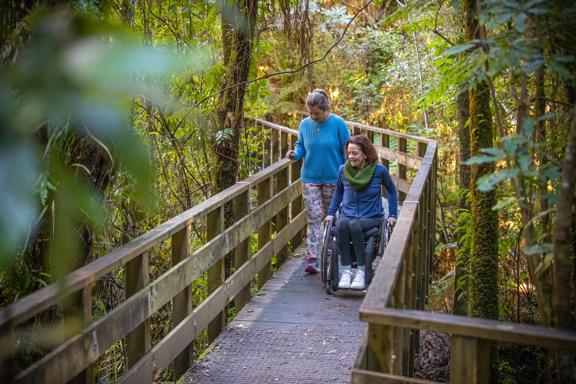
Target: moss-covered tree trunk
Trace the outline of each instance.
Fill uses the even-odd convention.
[[[494,190],[487,192],[482,192],[477,189],[477,182],[481,176],[494,172],[494,165],[490,163],[474,165],[471,170],[471,178],[470,182],[472,187],[471,202],[472,242],[470,260],[471,286],[470,308],[472,316],[493,319],[498,319],[498,219],[497,212],[492,209],[496,202],[496,194]],[[492,147],[494,133],[490,103],[489,89],[486,82],[481,82],[469,91],[470,114],[471,156],[480,155],[479,149],[483,148]],[[467,13],[471,15],[466,21],[466,36],[468,40],[478,39],[480,27],[475,9],[475,1],[467,0],[464,4]]]
[[[458,112],[458,136],[459,140],[458,169],[458,185],[459,189],[458,206],[459,218],[461,214],[470,211],[469,197],[470,183],[470,167],[462,163],[470,157],[470,132],[468,121],[470,114],[469,96],[467,90],[462,90],[458,95],[456,100]],[[457,234],[457,240],[458,246],[456,256],[454,284],[455,282],[453,313],[460,315],[466,315],[467,311],[467,306],[466,293],[468,285],[465,284],[469,261],[470,245],[465,239],[467,228],[466,224],[459,219]]]
[[[214,136],[215,143],[214,148],[217,160],[215,179],[217,190],[222,191],[235,183],[238,169],[239,147],[239,141],[240,135],[244,128],[243,110],[246,87],[245,83],[248,78],[250,68],[253,42],[258,5],[258,0],[236,0],[237,9],[242,15],[247,24],[240,22],[239,17],[237,23],[231,24],[224,23],[223,29],[223,41],[227,70],[218,102],[218,130]]]

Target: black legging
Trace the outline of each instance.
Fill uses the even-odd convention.
[[[382,219],[377,217],[369,218],[353,219],[341,216],[336,220],[338,246],[339,246],[341,253],[341,262],[343,266],[350,266],[352,261],[349,243],[352,241],[358,267],[365,265],[364,242],[363,232],[369,229],[380,225]]]

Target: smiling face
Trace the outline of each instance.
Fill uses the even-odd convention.
[[[329,111],[323,110],[315,106],[311,106],[306,108],[310,116],[315,122],[320,123],[326,120],[328,117],[330,113]]]
[[[354,168],[361,169],[363,168],[366,161],[367,157],[362,150],[360,146],[354,143],[350,143],[347,148],[347,156],[350,163]]]

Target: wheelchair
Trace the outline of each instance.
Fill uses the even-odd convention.
[[[322,280],[326,293],[330,294],[339,289],[338,285],[340,278],[340,253],[337,241],[337,232],[335,223],[339,215],[340,208],[331,220],[324,225],[321,253],[320,262],[320,267]],[[382,219],[382,221],[379,226],[373,227],[364,231],[365,271],[365,284],[367,288],[373,277],[375,269],[375,263],[378,256],[382,256],[389,239],[392,229],[387,222],[387,214]],[[351,249],[352,261],[352,268],[356,267],[354,251],[351,241],[348,245]]]

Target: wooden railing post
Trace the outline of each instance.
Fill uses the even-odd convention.
[[[276,129],[271,129],[271,164],[272,164],[277,161],[281,158],[280,151],[280,134],[278,130]]]
[[[146,320],[126,336],[127,343],[127,364],[128,368],[132,367],[141,357],[151,349],[151,335],[150,320]],[[149,257],[147,252],[133,259],[126,264],[126,299],[139,291],[150,282],[149,269]]]
[[[400,164],[402,163],[398,162],[398,177],[403,180],[406,180],[407,176],[407,168],[405,164]],[[399,136],[398,141],[398,151],[403,153],[407,153],[407,139]],[[401,202],[405,200],[406,194],[403,192],[399,191],[398,198],[399,196],[399,202]]]
[[[271,137],[272,133],[270,135],[266,135],[266,139],[263,142],[263,161],[262,168],[264,168],[270,165],[271,164],[272,152],[272,139]],[[270,128],[264,127],[262,127],[263,131],[265,129],[272,132],[274,131],[275,130]]]
[[[258,200],[258,204],[259,206],[265,202],[270,198],[272,185],[271,180],[271,176],[258,184],[257,188]],[[258,249],[262,249],[271,239],[271,225],[269,220],[258,229]],[[258,273],[258,289],[261,289],[264,284],[272,275],[272,271],[271,262],[268,262]]]
[[[293,161],[290,166],[290,182],[293,183],[300,178],[301,169],[302,161],[295,162]],[[303,200],[302,196],[298,196],[291,204],[291,211],[290,213],[292,221],[303,209]],[[291,251],[293,252],[302,242],[306,229],[305,227],[300,231],[299,231],[292,237],[291,242]],[[292,141],[296,138],[291,137]]]
[[[366,356],[366,369],[372,371],[387,373],[394,373],[393,365],[396,358],[395,354],[393,338],[393,327],[377,324],[370,323],[368,326],[368,338]]]
[[[239,220],[249,213],[249,196],[250,190],[248,189],[247,191],[237,196],[234,200],[234,217],[236,221]],[[236,269],[242,266],[248,259],[250,255],[250,248],[249,239],[246,239],[235,248],[234,253],[234,265]],[[234,304],[236,309],[236,313],[238,313],[250,299],[250,284],[248,284],[237,294],[234,300]]]
[[[190,284],[180,293],[173,298],[173,323],[172,327],[174,328],[193,310],[193,284]],[[176,233],[172,237],[172,265],[176,265],[190,255],[190,226],[186,226],[185,228]],[[193,360],[193,347],[189,344],[174,361],[174,374],[177,379],[188,370]]]
[[[210,240],[222,232],[224,228],[224,206],[220,206],[207,214],[207,240]],[[222,256],[211,268],[208,269],[207,280],[207,285],[208,295],[215,291],[223,282],[225,277],[224,260],[225,255],[223,253]],[[218,313],[208,326],[208,339],[210,343],[219,335],[225,324],[225,312],[223,311]]]
[[[390,146],[390,136],[386,134],[381,134],[381,146],[387,148],[391,147]],[[381,159],[381,163],[387,167],[388,169],[389,167],[389,163],[390,163],[388,159]]]
[[[487,384],[490,380],[490,343],[486,340],[477,339],[468,337],[453,335],[451,339],[450,368],[450,384]]]
[[[91,287],[90,285],[83,288],[78,292],[71,296],[72,304],[68,307],[67,307],[65,316],[71,323],[66,327],[70,328],[74,328],[73,333],[75,334],[92,322],[93,317],[92,310],[92,296]],[[95,382],[94,369],[97,364],[92,364],[69,381],[70,383],[79,384],[87,384]],[[64,362],[68,364],[72,364],[72,362]],[[67,329],[68,332],[71,329]]]
[[[288,205],[278,213],[275,221],[276,223],[276,233],[283,229],[288,223]],[[279,172],[277,179],[277,190],[280,191],[288,187],[288,180],[289,176],[287,166],[286,168]],[[277,257],[277,265],[278,267],[286,261],[288,254],[288,246],[287,244],[278,251]]]

